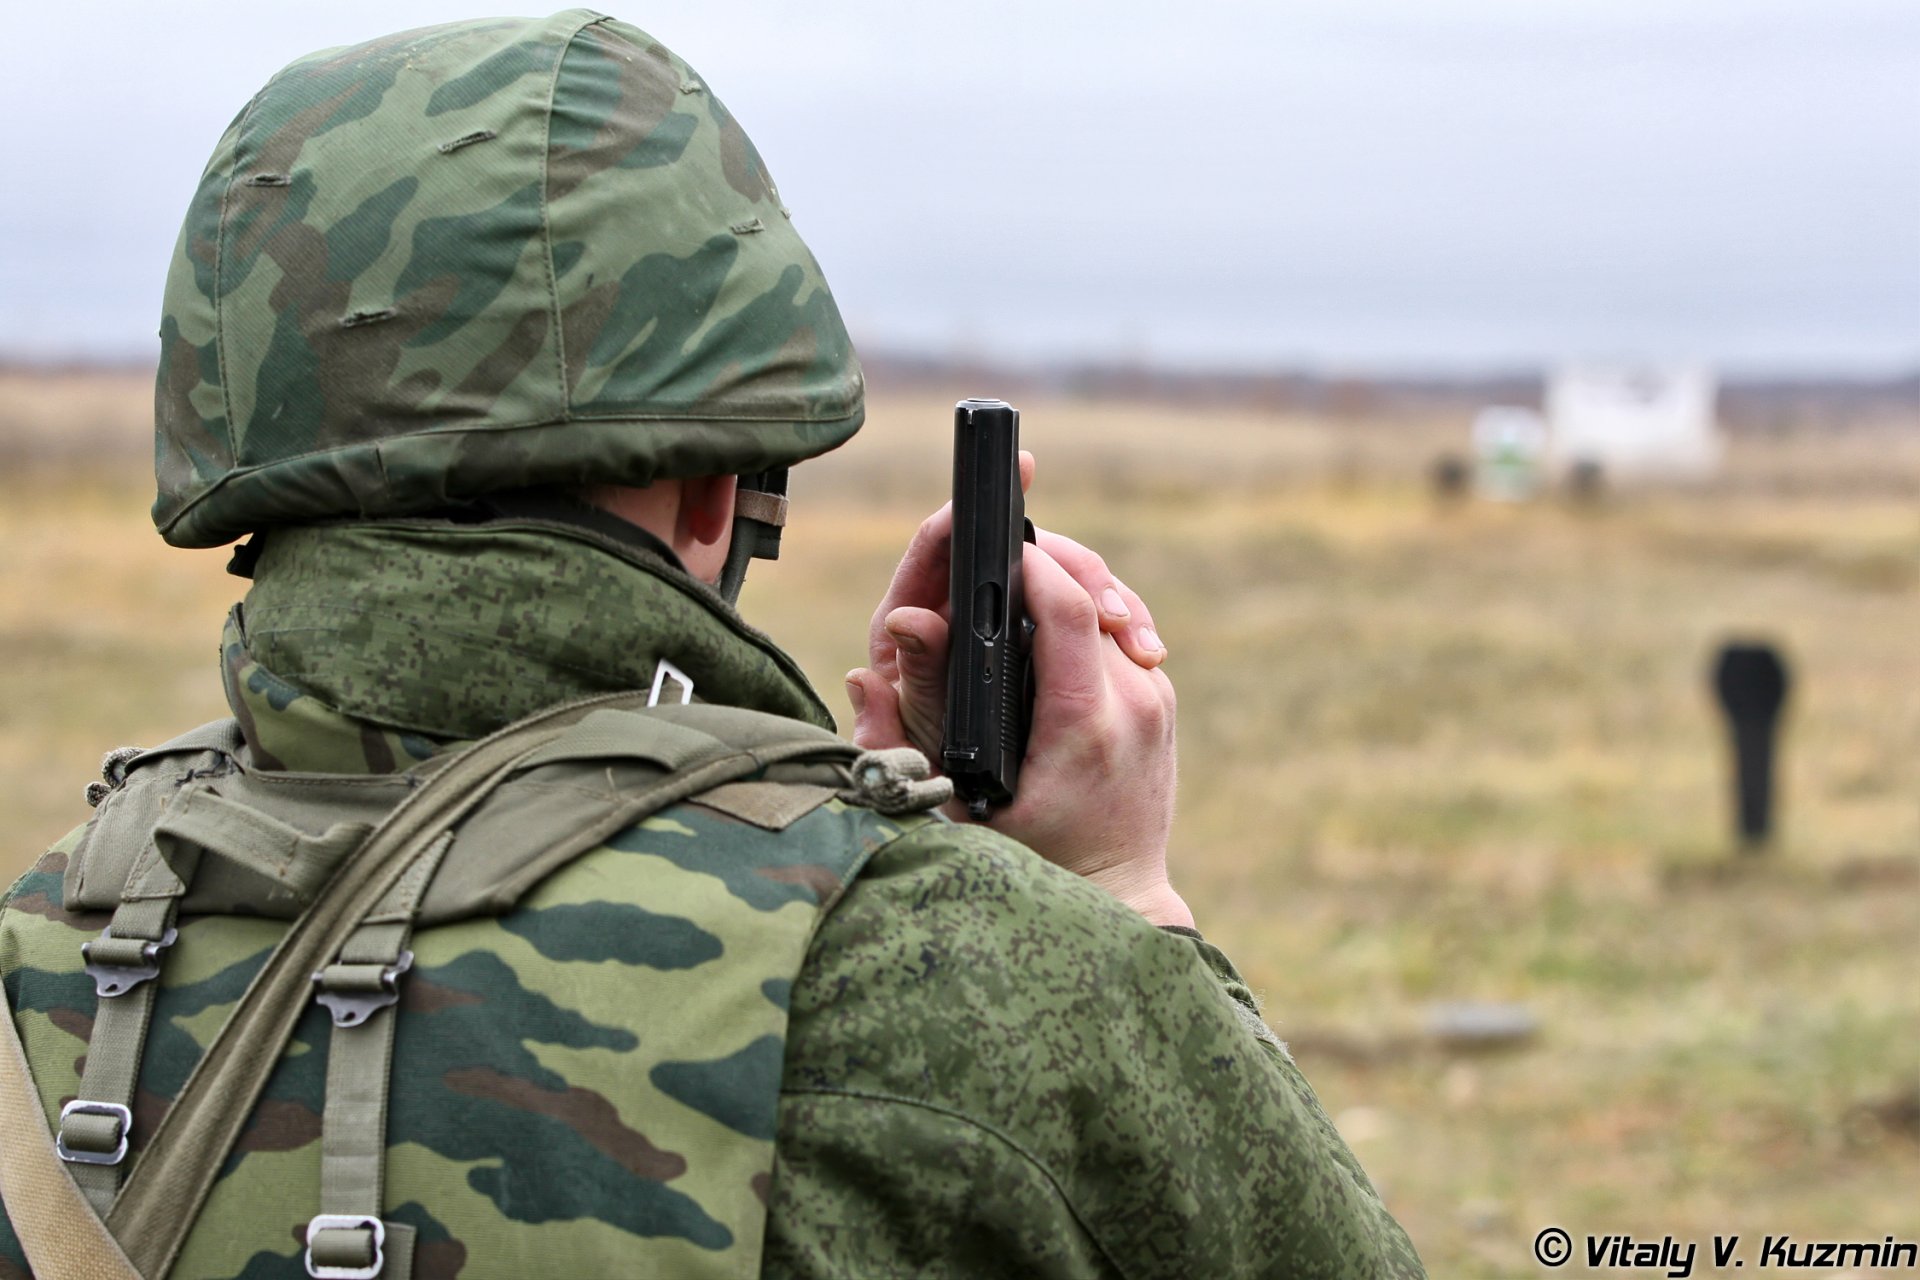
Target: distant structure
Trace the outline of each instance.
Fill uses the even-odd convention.
[[[1550,465],[1562,477],[1582,468],[1592,475],[1594,467],[1610,483],[1626,479],[1702,479],[1718,469],[1723,449],[1715,415],[1716,381],[1711,371],[1699,366],[1652,367],[1577,365],[1560,369],[1550,378],[1546,397]]]
[[[1472,430],[1475,459],[1475,487],[1482,496],[1501,501],[1522,501],[1532,497],[1539,488],[1548,442],[1547,426],[1533,409],[1509,406],[1488,406],[1477,413]]]

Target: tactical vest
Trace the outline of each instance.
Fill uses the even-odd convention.
[[[530,1207],[527,1186],[511,1196],[509,1141],[456,1129],[454,1156],[484,1155],[465,1174],[489,1213],[562,1223],[593,1199],[596,1161],[620,1180],[621,1274],[708,1277],[757,1275],[772,1157],[787,995],[818,923],[875,849],[948,794],[913,751],[862,753],[823,729],[737,707],[647,706],[644,695],[610,695],[556,707],[401,774],[350,776],[275,772],[255,768],[238,725],[230,719],[151,750],[109,756],[106,783],[57,883],[36,888],[31,872],[0,914],[0,976],[7,977],[7,1017],[0,1026],[0,1192],[39,1280],[67,1274],[160,1279],[179,1258],[209,1195],[281,1215],[298,1194],[313,1207],[302,1232],[307,1273],[323,1280],[405,1280],[439,1221],[403,1219],[385,1195],[388,1166],[437,1098],[487,1100],[460,1124],[562,1113],[581,1145],[580,1185]],[[615,1107],[564,1080],[543,1081],[539,1063],[513,1075],[485,1065],[442,1072],[439,1095],[410,1078],[395,1081],[395,1028],[459,1039],[429,1014],[480,1002],[468,969],[502,967],[495,951],[527,945],[544,958],[633,965],[627,989],[645,1027],[639,1034],[598,1026],[591,1007],[563,1018],[539,991],[526,993],[538,1016],[498,1009],[469,1023],[519,1047],[518,1033],[559,1040],[570,1053],[620,1053],[621,1079],[643,1081]],[[275,1165],[256,1187],[226,1176],[243,1155],[276,1150],[273,1121],[302,1070],[322,1081],[317,1184],[306,1165]],[[201,1025],[203,1043],[156,1060],[150,1027],[176,1030],[197,1015],[155,1004],[176,996],[175,970],[241,991],[215,1029]],[[584,855],[649,859],[642,875],[621,880],[621,900],[525,907]],[[74,1082],[60,1051],[74,1042],[58,1018],[92,1005],[86,1056]],[[159,1099],[142,1092],[142,1065],[186,1074]],[[486,1224],[465,1224],[469,1247],[484,1248]],[[592,951],[583,938],[598,926],[612,951]],[[299,1167],[307,1185],[265,1186]]]

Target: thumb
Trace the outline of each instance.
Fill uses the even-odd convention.
[[[882,750],[909,745],[900,717],[898,697],[892,685],[868,668],[857,668],[847,673],[845,680],[846,690],[854,715],[851,737],[855,745],[865,750]]]
[[[904,607],[893,610],[884,620],[885,629],[897,649],[898,691],[897,717],[909,742],[937,761],[946,708],[949,625],[938,613],[922,608]]]

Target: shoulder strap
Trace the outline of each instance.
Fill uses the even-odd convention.
[[[313,976],[316,999],[333,1018],[322,1108],[320,1211],[306,1230],[307,1273],[322,1280],[409,1280],[413,1269],[414,1227],[384,1218],[387,1108],[400,981],[414,961],[406,947],[420,898],[453,840],[448,832],[433,841],[346,940],[337,958]]]
[[[161,954],[175,942],[174,911],[198,860],[196,851],[183,849],[172,863],[162,857],[151,839],[142,848],[110,924],[99,937],[80,945],[86,972],[95,982],[96,1008],[77,1097],[62,1107],[55,1150],[69,1166],[73,1178],[99,1213],[107,1213],[120,1185],[121,1168],[132,1134],[132,1108],[161,969]]]
[[[0,1196],[37,1280],[141,1280],[138,1273],[64,1167],[58,1156],[4,990],[0,987],[0,1132],[7,1136],[0,1144]]]
[[[663,807],[745,777],[797,782],[811,762],[826,766],[804,780],[832,783],[818,793],[822,800],[844,785],[858,750],[833,734],[797,721],[736,708],[692,704],[645,709],[596,709],[550,743],[524,758],[519,771],[530,785],[572,769],[606,781],[592,790],[507,786],[460,827],[454,847],[419,908],[423,925],[507,912],[544,877]]]

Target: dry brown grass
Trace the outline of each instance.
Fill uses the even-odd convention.
[[[1348,423],[1058,403],[1023,406],[1042,472],[1031,504],[1038,519],[1103,550],[1155,609],[1181,695],[1182,807],[1175,837],[1179,879],[1204,927],[1239,963],[1438,1276],[1536,1275],[1528,1243],[1541,1225],[1705,1240],[1717,1231],[1833,1239],[1920,1236],[1920,1120],[1900,1105],[1920,1091],[1920,428],[1737,440],[1726,479],[1705,491],[1625,494],[1596,509],[1433,505],[1421,482],[1432,454],[1462,438],[1463,423]],[[0,428],[8,432],[0,523],[0,791],[14,830],[13,866],[82,815],[78,792],[105,746],[155,739],[219,713],[213,653],[221,614],[242,584],[221,574],[225,554],[168,551],[149,530],[139,461],[145,386],[83,389],[96,434],[62,425],[63,401],[45,390],[29,412],[14,382],[0,378]],[[865,620],[907,531],[943,492],[949,398],[881,399],[856,446],[799,472],[787,560],[755,570],[746,613],[788,643],[837,707],[840,673],[861,660]],[[1773,636],[1795,663],[1780,842],[1768,857],[1737,862],[1728,849],[1723,751],[1703,679],[1712,645],[1733,632]],[[1543,1023],[1532,1046],[1501,1057],[1453,1057],[1420,1034],[1427,1004],[1457,997],[1522,1001]],[[14,433],[27,412],[43,448]]]

